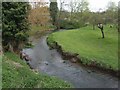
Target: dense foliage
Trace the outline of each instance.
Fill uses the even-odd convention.
[[[58,11],[57,2],[51,2],[50,5],[50,15],[52,20],[52,24],[56,26],[57,26],[57,13]]]
[[[0,30],[2,27],[2,19],[1,21],[2,17],[2,10],[0,10]],[[2,9],[2,3],[0,1],[0,9]]]
[[[26,32],[29,30],[29,22],[28,24],[27,19],[29,8],[29,4],[24,2],[25,3],[21,2],[3,2],[2,5],[2,18],[3,16],[2,21],[2,42],[4,50],[17,51],[22,48],[23,44],[27,41],[28,36]]]
[[[34,5],[34,8],[31,8],[30,13],[29,13],[29,21],[33,25],[41,26],[42,27],[42,26],[47,26],[49,24],[50,18],[49,18],[49,10],[48,10],[48,6],[46,6],[46,4],[45,5],[42,5],[42,3],[37,3],[36,5],[35,3],[32,3]],[[35,5],[34,4],[35,4]]]
[[[78,22],[74,21],[63,20],[59,20],[60,22],[59,21],[60,25],[60,29],[73,29],[80,28],[80,26]]]

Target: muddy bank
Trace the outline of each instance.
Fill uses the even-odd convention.
[[[120,70],[118,71],[113,70],[110,65],[109,68],[104,68],[101,63],[95,62],[97,61],[92,60],[88,63],[87,63],[82,60],[86,59],[82,57],[81,58],[79,54],[75,53],[68,52],[64,51],[60,45],[55,41],[51,43],[48,42],[48,36],[47,38],[47,45],[48,45],[50,49],[56,49],[58,53],[60,53],[62,57],[64,60],[68,60],[72,62],[73,63],[75,63],[87,68],[91,69],[93,72],[97,70],[98,71],[106,74],[110,74],[111,75],[119,78],[120,80]]]

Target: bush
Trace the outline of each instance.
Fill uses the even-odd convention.
[[[60,20],[60,29],[74,29],[79,28],[79,23],[74,21],[62,20]]]

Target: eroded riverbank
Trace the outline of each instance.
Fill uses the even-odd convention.
[[[60,78],[71,83],[74,87],[79,88],[117,88],[118,86],[118,79],[109,75],[107,75],[103,73],[97,72],[93,72],[89,69],[81,67],[78,65],[74,64],[67,60],[68,61],[64,61],[61,56],[57,51],[53,49],[54,50],[49,50],[49,47],[47,46],[46,39],[47,37],[45,36],[40,39],[40,40],[35,46],[33,49],[25,49],[24,52],[28,54],[32,58],[32,62],[31,60],[30,64],[33,68],[38,69],[39,72],[42,72],[48,74],[52,76],[55,76]]]
[[[62,57],[62,59],[71,61],[73,63],[79,64],[80,66],[91,69],[94,71],[98,71],[102,72],[106,74],[110,74],[111,75],[119,78],[120,76],[120,71],[116,70],[118,71],[113,70],[112,68],[108,68],[102,67],[101,63],[95,62],[97,61],[92,60],[88,63],[84,62],[85,58],[81,58],[79,54],[75,53],[67,52],[63,50],[62,46],[57,43],[56,41],[51,41],[53,42],[49,41],[49,36],[47,39],[47,44],[50,48],[51,49],[56,49],[59,54],[60,52],[60,54]]]

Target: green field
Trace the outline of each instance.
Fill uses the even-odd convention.
[[[51,77],[43,74],[42,73],[38,73],[34,72],[31,70],[29,68],[26,64],[26,63],[21,60],[21,58],[20,60],[18,56],[10,52],[8,52],[4,54],[2,61],[2,88],[68,88],[72,86],[66,82],[59,79],[55,77]]]
[[[106,68],[107,69],[118,70],[118,33],[115,27],[111,28],[108,27],[110,26],[105,26],[104,30],[105,34],[105,38],[103,40],[102,38],[100,30],[97,27],[96,30],[92,30],[92,27],[89,26],[78,29],[73,30],[69,30],[63,31],[52,33],[52,34],[48,36],[48,43],[51,44],[55,41],[60,45],[61,45],[63,50],[67,52],[77,53],[79,54],[79,58],[81,58],[81,61],[85,64],[89,64],[94,61],[100,64],[100,67]]]

